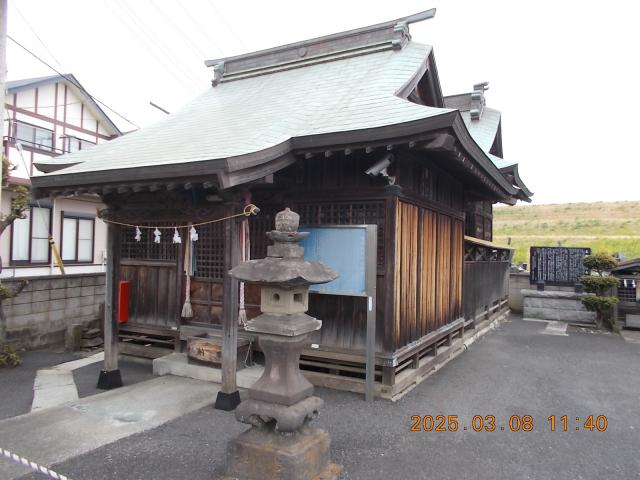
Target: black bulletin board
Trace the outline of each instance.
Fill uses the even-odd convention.
[[[591,254],[591,248],[548,247],[530,247],[530,283],[533,284],[542,281],[550,285],[574,285],[580,276],[588,274],[590,271],[583,266],[582,261],[584,257]]]

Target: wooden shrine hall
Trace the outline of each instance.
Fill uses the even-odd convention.
[[[434,9],[385,23],[228,58],[206,61],[213,74],[212,85],[185,107],[154,124],[107,143],[38,164],[44,174],[31,178],[37,198],[88,194],[98,195],[106,206],[100,215],[108,224],[108,268],[105,331],[107,352],[117,352],[118,342],[140,335],[167,340],[169,347],[184,352],[186,339],[203,334],[221,335],[225,323],[232,338],[252,340],[237,319],[242,308],[249,319],[259,313],[259,290],[247,284],[239,293],[239,286],[226,272],[245,258],[264,258],[275,213],[287,207],[300,214],[301,229],[375,225],[375,255],[367,267],[375,286],[375,382],[377,394],[389,397],[403,391],[428,369],[428,362],[470,328],[505,309],[511,250],[492,243],[492,205],[528,200],[532,194],[520,178],[516,164],[503,159],[500,112],[485,105],[487,83],[476,84],[470,93],[443,97],[432,47],[412,41],[408,25],[434,16]],[[300,360],[312,383],[363,392],[368,296],[320,292],[310,294],[309,314],[322,320],[323,326]],[[129,281],[128,322],[117,325],[118,282]],[[242,212],[249,203],[257,206],[260,213],[216,221]],[[190,315],[183,316],[185,303],[191,304]],[[117,358],[105,368],[117,367]]]

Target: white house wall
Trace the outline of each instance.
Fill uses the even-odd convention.
[[[42,206],[52,206],[52,236],[56,244],[57,249],[61,252],[62,244],[61,230],[63,213],[96,216],[96,209],[101,209],[105,206],[93,198],[86,197],[82,198],[58,198],[54,201],[42,200]],[[11,226],[0,236],[0,255],[2,259],[2,271],[0,278],[6,278],[49,275],[56,275],[61,273],[52,256],[50,265],[16,266],[11,265]],[[65,270],[67,274],[105,272],[107,224],[95,217],[93,262],[79,265],[73,264],[65,264]],[[9,212],[11,198],[9,192],[5,190],[2,196],[2,211]]]
[[[101,143],[110,140],[112,131],[104,126],[97,116],[95,105],[87,103],[74,87],[63,81],[7,94],[6,99],[6,120],[4,126],[4,138],[10,140],[5,143],[4,153],[15,168],[11,173],[10,183],[28,185],[30,176],[42,174],[33,167],[33,163],[61,154],[63,150],[65,136],[72,136],[78,139],[94,143]],[[83,216],[96,216],[96,209],[105,208],[96,197],[84,196],[41,201],[52,208],[51,234],[59,251],[62,251],[61,239],[62,219],[62,211]],[[0,255],[2,259],[1,278],[49,275],[59,274],[61,270],[56,266],[52,254],[50,265],[11,265],[11,242],[12,234],[10,226],[0,238]],[[23,145],[21,156],[12,139],[14,132],[8,128],[15,120],[53,131],[54,151],[45,150]],[[96,217],[94,234],[93,261],[85,264],[65,264],[66,273],[84,273],[103,272],[106,247],[106,225]],[[9,212],[12,194],[10,187],[2,190],[1,206],[2,212]]]

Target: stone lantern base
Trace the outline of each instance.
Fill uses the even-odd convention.
[[[268,426],[262,427],[254,426],[230,442],[227,451],[227,475],[221,480],[267,480],[271,479],[286,480],[336,480],[343,467],[331,463],[329,455],[330,438],[327,432],[306,426],[294,433],[278,433]]]

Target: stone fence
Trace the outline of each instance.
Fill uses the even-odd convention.
[[[10,288],[24,279],[30,282],[18,296],[3,302],[4,311],[7,319],[7,340],[16,347],[32,349],[63,343],[67,329],[71,324],[81,324],[86,326],[99,327],[103,310],[105,289],[105,273],[99,273],[58,276],[27,277],[19,279],[3,279],[2,283]]]
[[[519,313],[523,313],[523,299],[522,290],[535,289],[537,285],[530,285],[529,278],[530,273],[527,271],[525,272],[511,272],[509,275],[509,293],[508,300],[509,308],[514,312]],[[574,292],[574,287],[570,286],[559,286],[545,285],[545,291],[553,291]]]

